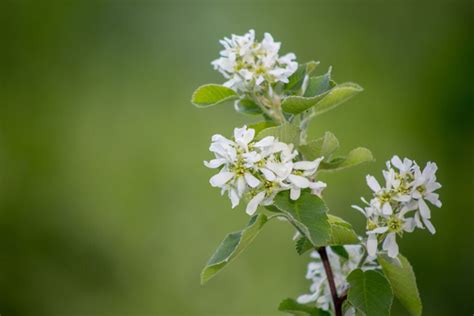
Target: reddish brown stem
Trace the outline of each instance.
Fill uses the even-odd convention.
[[[345,292],[340,298],[338,295],[332,270],[328,257],[327,252],[325,247],[321,247],[317,249],[317,250],[321,258],[325,271],[329,285],[333,302],[335,312],[335,316],[342,316],[342,305],[347,296]]]

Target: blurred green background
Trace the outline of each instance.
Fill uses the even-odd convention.
[[[404,236],[400,246],[415,268],[426,315],[471,315],[474,311],[473,117],[474,27],[473,2],[351,1],[215,1],[116,1],[0,2],[0,278],[0,314],[7,315],[280,315],[276,310],[279,300],[305,293],[310,285],[304,278],[308,258],[296,255],[291,239],[293,232],[287,224],[275,222],[268,226],[244,255],[204,287],[199,285],[199,271],[225,234],[241,228],[248,219],[242,207],[231,211],[230,202],[207,184],[212,172],[201,164],[212,155],[207,151],[212,133],[230,134],[233,128],[250,120],[226,105],[200,111],[189,104],[192,91],[200,84],[224,80],[209,64],[221,50],[217,40],[232,33],[242,34],[254,27],[260,39],[266,30],[283,43],[281,52],[293,51],[301,62],[320,59],[319,74],[332,65],[335,81],[358,81],[366,90],[343,106],[320,117],[311,125],[311,135],[318,136],[328,129],[339,137],[344,151],[361,145],[372,149],[377,162],[323,177],[329,186],[325,195],[332,212],[349,220],[362,232],[365,220],[349,207],[369,192],[363,177],[368,173],[379,175],[384,163],[393,154],[412,157],[422,164],[429,160],[438,162],[443,209],[433,211],[433,222],[439,232],[433,236],[423,230]],[[394,305],[394,315],[406,315],[399,305]]]

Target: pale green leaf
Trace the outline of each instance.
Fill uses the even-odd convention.
[[[300,137],[300,128],[295,125],[290,123],[286,123],[281,125],[267,128],[263,130],[257,135],[256,139],[258,140],[268,136],[273,136],[279,140],[279,141],[284,142],[288,144],[293,144],[296,146],[298,145]]]
[[[298,254],[301,255],[314,248],[310,241],[306,238],[307,237],[302,236],[296,241],[295,246],[295,248]]]
[[[240,113],[252,115],[257,115],[262,114],[262,110],[260,108],[256,103],[249,99],[239,99],[241,100],[236,100],[234,104],[236,111],[240,112]]]
[[[315,111],[316,115],[321,114],[332,109],[341,104],[345,102],[351,98],[355,95],[363,91],[362,87],[354,83],[347,82],[349,83],[338,84],[327,93],[322,100],[318,102],[315,106]]]
[[[305,92],[303,96],[306,97],[311,97],[319,95],[331,89],[331,67],[326,74],[319,76],[309,78],[308,83],[308,85]]]
[[[285,86],[285,90],[289,91],[290,90],[296,90],[300,88],[306,75],[310,75],[319,63],[320,62],[311,61],[304,64],[300,64],[295,72],[288,78],[288,82]]]
[[[314,160],[322,156],[326,159],[329,159],[334,152],[339,148],[339,142],[335,135],[330,132],[326,132],[323,137],[310,141],[307,144],[299,146],[299,152],[303,155],[306,160]]]
[[[251,128],[255,130],[255,134],[257,135],[263,130],[268,128],[277,126],[276,123],[275,123],[271,121],[262,121],[252,124],[248,125],[248,128]]]
[[[349,259],[349,254],[342,244],[341,246],[332,246],[330,247],[333,252],[339,256],[347,260]]]
[[[346,157],[339,157],[335,158],[330,161],[325,161],[321,162],[318,171],[336,171],[350,167],[352,167],[362,163],[374,161],[374,157],[369,149],[361,147],[353,149]]]
[[[390,284],[384,275],[379,271],[373,270],[363,271],[360,269],[356,269],[350,273],[346,280],[350,283],[350,288],[348,292],[348,299],[353,306],[367,316],[386,316],[390,315],[390,310],[393,299],[393,293]]]
[[[192,96],[191,102],[198,107],[207,107],[215,105],[221,103],[234,100],[238,98],[238,94],[233,90],[227,87],[221,85],[213,84],[208,84],[200,87],[195,90]]]
[[[294,300],[295,299],[287,298],[280,303],[278,310],[281,311],[289,313],[296,316],[301,316],[305,315],[314,316],[330,316],[330,313],[328,312],[306,304],[301,304]]]
[[[243,230],[231,233],[226,236],[217,249],[204,268],[201,273],[201,284],[203,284],[213,277],[220,271],[230,262],[238,256],[254,239],[267,221],[267,215],[262,214],[252,216],[247,226]]]
[[[314,106],[321,100],[325,97],[325,95],[329,93],[328,91],[321,94],[310,97],[298,96],[289,96],[284,99],[281,104],[282,110],[287,113],[298,114],[305,111]]]
[[[400,254],[398,256],[399,264],[393,262],[390,258],[385,255],[380,255],[377,259],[383,270],[386,276],[390,282],[395,296],[411,315],[418,316],[422,314],[422,305],[416,282],[416,278],[412,267],[407,259]]]
[[[339,217],[329,214],[328,215],[328,220],[331,227],[331,237],[327,244],[328,245],[342,245],[355,244],[359,244],[360,242],[357,235],[353,229],[351,224],[345,221]]]
[[[289,191],[283,191],[278,193],[274,199],[274,205],[287,216],[288,220],[311,242],[313,246],[317,247],[326,245],[331,236],[331,229],[326,212],[327,212],[327,207],[324,202],[320,198],[308,191],[303,191],[299,199],[295,201],[291,200],[290,197]]]

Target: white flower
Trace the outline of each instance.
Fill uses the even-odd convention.
[[[249,201],[245,211],[252,216],[260,205],[271,205],[276,194],[285,190],[290,190],[291,198],[295,200],[299,198],[302,189],[310,188],[314,194],[320,195],[326,184],[320,181],[315,181],[315,174],[322,157],[312,161],[297,161],[298,153],[294,148],[293,144],[285,144],[271,135],[260,140],[255,140],[255,130],[244,127],[234,129],[234,135],[232,140],[228,139],[221,135],[214,135],[209,150],[215,154],[215,159],[203,162],[206,166],[220,171],[210,179],[211,186],[221,188],[222,194],[227,193],[234,209],[245,196]]]
[[[328,311],[332,308],[332,298],[324,267],[317,251],[313,251],[310,256],[315,260],[309,263],[306,275],[306,279],[311,280],[310,293],[301,295],[297,299],[298,303],[305,304],[314,302],[318,308]],[[346,279],[351,272],[358,267],[360,262],[363,258],[364,250],[361,245],[346,245],[344,247],[348,254],[348,259],[343,258],[332,251],[330,247],[326,247],[329,261],[331,265],[337,292],[340,294],[347,290],[349,286]],[[378,268],[378,265],[375,261],[375,257],[368,256],[361,265],[362,270],[369,270]]]
[[[220,53],[221,57],[215,60],[211,63],[228,81],[223,84],[235,90],[245,91],[253,91],[254,87],[258,89],[265,82],[269,84],[271,90],[271,85],[277,82],[288,83],[288,77],[296,71],[298,64],[294,61],[296,57],[292,52],[280,57],[278,54],[281,43],[275,42],[269,33],[265,33],[262,42],[255,41],[255,30],[251,30],[242,36],[233,35],[229,38],[220,41],[224,48]]]
[[[383,240],[382,249],[387,252],[390,257],[396,257],[398,253],[397,235],[401,236],[405,232],[411,232],[416,228],[427,229],[434,234],[436,230],[430,220],[431,212],[425,200],[438,207],[442,207],[438,194],[433,192],[442,187],[436,180],[435,174],[437,170],[436,164],[428,162],[422,172],[418,165],[413,161],[407,158],[401,159],[395,155],[387,164],[387,170],[382,171],[386,182],[383,188],[373,176],[367,176],[367,183],[373,192],[374,198],[368,202],[362,199],[366,206],[363,208],[353,205],[353,207],[362,213],[367,219],[367,247],[369,254],[376,255],[379,241]]]

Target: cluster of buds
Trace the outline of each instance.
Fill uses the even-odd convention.
[[[402,160],[396,155],[387,163],[387,170],[382,171],[385,179],[385,186],[381,186],[373,176],[367,175],[367,183],[373,192],[373,198],[368,202],[363,198],[361,200],[367,205],[363,208],[354,205],[353,207],[361,212],[367,219],[367,248],[369,255],[376,255],[379,242],[383,241],[383,250],[387,252],[390,257],[395,258],[400,253],[396,239],[397,235],[402,236],[403,232],[411,232],[416,228],[427,229],[434,235],[435,229],[430,220],[431,212],[426,201],[437,207],[442,207],[438,194],[434,192],[441,187],[436,178],[437,165],[429,161],[422,172],[416,162],[406,158]]]
[[[329,247],[326,248],[329,261],[331,265],[335,285],[338,293],[343,293],[348,290],[349,285],[345,278],[355,269],[360,267],[363,271],[380,268],[374,257],[365,257],[363,248],[359,245],[346,245],[344,247],[348,254],[348,259],[344,258],[337,254]],[[306,278],[312,282],[309,294],[303,294],[297,298],[298,303],[303,304],[314,302],[318,308],[329,311],[332,305],[332,298],[330,289],[323,263],[317,251],[313,251],[311,254],[312,261],[308,264]]]
[[[272,136],[268,136],[260,140],[255,140],[255,130],[245,126],[234,130],[234,136],[232,140],[228,139],[221,135],[214,135],[209,150],[215,154],[215,159],[204,162],[205,166],[212,168],[220,168],[219,172],[210,179],[211,186],[221,188],[222,195],[227,192],[233,208],[237,206],[242,198],[250,199],[245,210],[250,215],[254,214],[259,205],[271,205],[276,194],[285,190],[290,190],[290,197],[294,200],[298,199],[302,189],[311,189],[314,194],[319,195],[327,185],[320,181],[315,181],[315,175],[323,156],[313,161],[304,161],[298,160],[299,156],[293,145],[284,143]]]
[[[237,91],[248,92],[252,92],[259,89],[262,85],[267,84],[270,89],[273,83],[281,82],[285,83],[288,82],[288,77],[297,70],[298,64],[294,61],[296,57],[292,52],[280,57],[278,54],[281,43],[275,42],[269,33],[264,33],[264,39],[260,42],[255,40],[255,30],[251,30],[243,36],[233,35],[220,41],[224,48],[220,53],[221,57],[215,60],[211,63],[228,81],[223,84]]]

